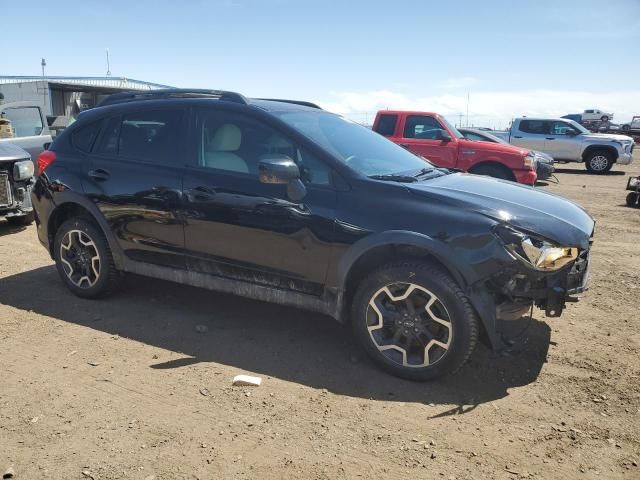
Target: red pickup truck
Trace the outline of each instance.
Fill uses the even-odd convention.
[[[527,150],[509,145],[469,140],[465,139],[461,133],[442,116],[435,113],[408,111],[395,111],[385,110],[378,112],[373,126],[373,130],[414,153],[424,157],[439,167],[455,168],[475,174],[486,175],[519,182],[528,185],[535,184],[537,177],[534,156]]]

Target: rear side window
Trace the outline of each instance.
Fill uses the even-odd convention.
[[[434,118],[429,116],[423,116],[413,115],[407,117],[404,130],[404,138],[429,139],[438,139],[439,130],[443,129],[442,125]]]
[[[127,114],[121,117],[115,117],[108,120],[96,151],[100,153],[120,156],[143,162],[168,165],[175,164],[181,138],[180,134],[184,111],[175,109],[159,109],[138,112]]]
[[[91,149],[100,131],[102,121],[98,121],[82,127],[74,131],[71,137],[73,146],[84,152],[89,152]]]
[[[393,114],[381,114],[378,123],[375,129],[376,132],[384,136],[393,136],[395,132],[398,116]]]
[[[540,120],[520,120],[519,130],[527,133],[538,134],[547,134],[548,132],[547,122]]]

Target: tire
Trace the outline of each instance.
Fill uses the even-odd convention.
[[[515,181],[515,177],[513,176],[512,172],[505,168],[495,165],[480,165],[470,170],[470,173],[478,175],[482,175],[511,181]]]
[[[602,122],[607,122],[609,119],[609,117],[605,115],[606,116],[602,116],[601,119]]]
[[[7,218],[8,223],[13,226],[27,226],[34,222],[34,213],[33,211],[25,215],[17,217],[11,217]]]
[[[383,266],[367,275],[357,289],[352,303],[351,320],[352,331],[356,340],[378,366],[395,376],[416,381],[426,381],[457,371],[467,360],[473,351],[478,340],[478,318],[468,299],[451,276],[437,265],[427,262],[406,263],[394,263]],[[384,326],[374,329],[379,321]]]
[[[636,192],[631,192],[627,195],[626,200],[626,205],[630,207],[640,207],[640,193]]]
[[[596,150],[588,154],[585,160],[585,164],[586,168],[590,173],[597,174],[602,174],[606,173],[610,171],[614,163],[614,159],[612,154],[605,150]]]
[[[83,298],[97,298],[106,296],[114,292],[119,284],[119,273],[116,269],[108,243],[101,229],[89,219],[82,217],[76,217],[65,221],[57,230],[54,241],[54,257],[59,275],[67,287],[76,295]]]
[[[622,125],[621,130],[625,132],[628,132],[630,129],[630,125],[624,124],[626,125]]]

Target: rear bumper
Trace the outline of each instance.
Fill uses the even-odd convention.
[[[534,185],[538,177],[537,172],[533,170],[514,170],[513,172],[516,178],[516,182],[528,185]]]

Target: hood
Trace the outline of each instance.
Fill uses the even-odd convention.
[[[613,134],[601,134],[595,133],[593,134],[586,134],[582,135],[586,140],[595,141],[611,141],[634,142],[633,138],[625,135]]]
[[[461,139],[459,141],[462,148],[486,152],[493,152],[501,154],[511,154],[523,157],[529,153],[529,150],[518,147],[508,144],[497,143],[484,141],[480,141]]]
[[[0,142],[0,163],[11,162],[22,160],[30,160],[30,154],[23,149],[15,145],[8,143]]]
[[[588,247],[590,237],[593,232],[595,223],[591,216],[580,206],[562,197],[537,189],[512,182],[487,177],[458,173],[441,176],[431,180],[406,184],[407,188],[413,193],[430,198],[434,202],[461,208],[489,217],[503,224],[510,225],[518,229],[542,236],[563,246],[575,246],[583,249]]]

